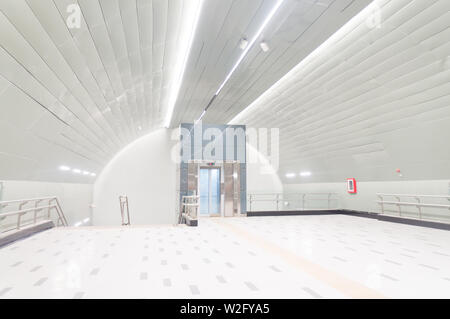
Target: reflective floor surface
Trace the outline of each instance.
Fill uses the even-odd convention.
[[[0,298],[450,298],[450,232],[342,215],[319,216],[259,217],[250,218],[201,219],[198,228],[182,226],[159,226],[118,228],[62,228],[49,230],[0,249]]]

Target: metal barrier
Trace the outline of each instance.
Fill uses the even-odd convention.
[[[2,222],[8,217],[13,216],[17,216],[17,221],[14,227],[2,230],[1,233],[5,233],[9,231],[19,230],[23,227],[37,224],[39,220],[52,220],[51,214],[54,210],[57,214],[56,227],[63,226],[68,226],[68,224],[57,197],[47,197],[45,198],[23,199],[19,200],[5,201],[0,202],[0,208],[2,209],[14,206],[18,207],[14,210],[0,213],[0,222]],[[29,213],[33,213],[33,218],[24,222],[24,216]],[[44,210],[46,210],[45,216],[39,216],[39,212]],[[25,207],[30,204],[34,207]]]
[[[255,209],[254,204],[260,202],[268,202],[276,204],[274,209],[277,211],[302,210],[338,210],[339,200],[338,194],[334,193],[268,193],[264,194],[248,194],[248,211],[254,211]],[[270,210],[265,207],[264,210]],[[310,204],[314,202],[314,206]]]
[[[197,220],[198,218],[198,214],[199,200],[200,196],[196,195],[193,196],[184,196],[183,195],[181,205],[182,203],[182,210],[179,219],[179,224],[183,223],[183,218],[189,218],[192,220]]]
[[[128,200],[128,196],[124,195],[125,196],[119,196],[119,199],[121,212],[122,226],[129,226],[131,225],[130,220],[129,207]],[[126,217],[126,222],[125,220]]]
[[[386,215],[386,209],[385,205],[392,206],[397,206],[397,210],[399,217],[406,217],[403,210],[402,212],[402,207],[417,207],[417,216],[420,220],[424,219],[424,215],[423,208],[447,209],[450,210],[450,204],[424,203],[423,200],[426,199],[445,199],[450,201],[450,196],[444,195],[422,195],[400,194],[393,194],[377,193],[379,200],[375,201],[381,206],[381,213]],[[404,201],[401,199],[410,198],[415,199],[415,202]],[[385,197],[391,197],[396,199],[396,201],[388,200],[386,202]],[[450,213],[448,217],[450,218]]]

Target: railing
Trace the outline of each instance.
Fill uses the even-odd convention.
[[[119,196],[120,207],[121,213],[122,226],[129,226],[131,225],[130,221],[129,206],[128,202],[128,198],[125,194],[125,196]]]
[[[183,223],[183,218],[189,217],[192,220],[197,220],[198,218],[198,214],[199,200],[200,196],[196,195],[193,196],[184,196],[183,195],[181,205],[182,203],[182,210],[179,219],[179,223]]]
[[[19,200],[5,201],[0,202],[0,208],[2,211],[0,214],[0,223],[3,223],[6,218],[13,216],[17,216],[17,221],[12,224],[6,224],[1,228],[0,233],[5,233],[9,231],[18,230],[26,226],[34,225],[41,221],[48,220],[52,221],[52,212],[56,212],[57,217],[55,227],[64,226],[69,226],[60,205],[57,197],[47,197],[45,198],[23,199]],[[9,208],[11,207],[15,207],[10,211],[3,212],[4,208]],[[33,214],[31,219],[25,219],[29,213]],[[46,211],[44,216],[38,214],[43,211]],[[33,207],[26,207],[29,205],[33,205]]]
[[[436,219],[442,221],[450,221],[450,213],[443,216],[437,216],[437,218],[432,218],[432,214],[424,212],[425,208],[439,209],[450,210],[450,204],[436,203],[427,203],[423,202],[425,199],[434,200],[440,199],[445,201],[446,203],[450,203],[450,196],[444,195],[431,195],[393,194],[377,193],[378,201],[376,201],[381,207],[381,213],[386,214],[394,212],[400,217],[417,218],[421,220],[426,219]],[[405,207],[414,207],[418,210],[414,212],[409,211],[405,211]],[[385,206],[397,206],[395,211],[390,210]],[[414,199],[416,202],[404,201],[408,199]],[[386,197],[391,198],[395,198],[395,200],[385,200]]]
[[[339,199],[338,194],[334,193],[269,193],[265,194],[248,194],[248,211],[259,211],[264,210],[271,211],[269,210],[282,211],[307,210],[335,210],[339,209]],[[262,203],[262,205],[255,205],[258,203]]]

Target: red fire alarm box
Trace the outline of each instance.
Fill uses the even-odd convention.
[[[357,193],[357,189],[356,180],[355,178],[348,178],[347,181],[347,189],[348,193],[355,194]]]

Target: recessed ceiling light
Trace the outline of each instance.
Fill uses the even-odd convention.
[[[297,175],[294,173],[287,173],[285,176],[288,178],[293,178]]]
[[[60,165],[59,170],[64,171],[69,171],[72,169],[70,167],[66,166],[61,166]]]
[[[263,42],[260,43],[260,46],[263,52],[268,52],[270,48],[269,47],[267,43],[263,41]]]
[[[239,45],[240,49],[245,50],[248,44],[248,40],[246,38],[242,38],[239,43]]]
[[[300,176],[305,177],[311,176],[313,174],[311,172],[307,171],[303,172],[302,173],[301,171]]]
[[[80,174],[81,172],[81,170],[79,169],[73,169],[72,172],[76,174]]]

